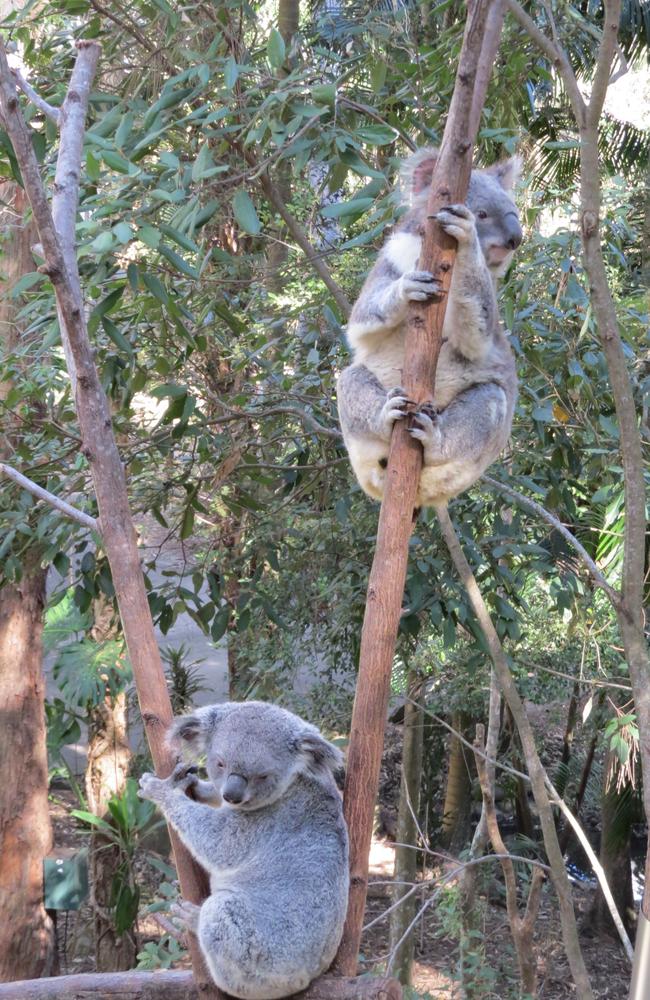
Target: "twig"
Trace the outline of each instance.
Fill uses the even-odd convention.
[[[51,105],[40,96],[29,83],[17,67],[12,67],[12,74],[20,88],[34,106],[45,114],[45,116],[58,125],[60,118],[60,109]]]
[[[560,520],[540,504],[511,487],[487,475],[482,475],[482,481],[497,489],[513,500],[519,505],[532,511],[558,531],[569,544],[578,554],[588,570],[596,586],[600,587],[606,593],[615,609],[619,610],[621,606],[621,594],[609,584],[596,564],[579,541]]]
[[[65,515],[99,534],[99,526],[97,520],[91,516],[79,510],[38,485],[11,466],[0,462],[0,471],[16,483],[39,499],[44,501]]]

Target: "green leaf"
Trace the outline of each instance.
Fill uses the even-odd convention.
[[[389,144],[395,141],[398,137],[397,131],[389,126],[378,124],[355,129],[355,137],[361,138],[367,144],[373,146],[380,146]]]
[[[330,84],[321,84],[313,86],[310,91],[312,98],[318,103],[330,105],[334,105],[336,100],[336,85],[332,83]]]
[[[178,254],[166,245],[160,245],[158,249],[159,253],[163,256],[179,271],[189,277],[194,279],[198,279],[198,273],[196,269],[189,264]]]
[[[321,214],[325,217],[330,218],[338,218],[363,213],[374,204],[375,199],[371,197],[364,197],[345,202],[334,203],[326,206],[321,210]]]
[[[15,283],[11,289],[11,298],[17,298],[25,291],[44,280],[44,275],[38,272],[30,272],[25,274],[17,281]]]
[[[152,249],[157,249],[161,239],[161,231],[149,225],[143,225],[138,230],[137,236],[139,240]]]
[[[113,322],[106,317],[102,317],[102,325],[108,337],[115,345],[121,351],[132,357],[134,353],[132,346]]]
[[[194,524],[194,510],[189,503],[184,512],[180,530],[180,537],[183,541],[192,535]]]
[[[235,195],[232,202],[234,215],[241,229],[252,235],[256,235],[260,232],[262,227],[253,203],[247,192],[243,190],[239,190]]]
[[[81,810],[72,810],[70,815],[101,829],[106,833],[111,834],[115,834],[110,824],[100,817],[92,813]]]
[[[202,146],[192,168],[192,181],[196,183],[202,179],[210,168],[214,166],[214,162],[212,156],[208,143],[206,141]]]
[[[277,69],[281,68],[284,62],[286,53],[286,47],[283,37],[277,29],[273,28],[270,33],[267,45],[267,55],[270,65]]]
[[[121,222],[114,226],[112,231],[121,244],[126,244],[133,238],[133,231],[130,225],[125,222]]]
[[[117,153],[109,150],[103,150],[101,156],[106,165],[117,172],[124,174],[129,174],[131,169],[131,165],[129,161]]]
[[[112,232],[102,232],[92,241],[91,246],[94,251],[98,253],[103,253],[112,249],[115,243],[115,240]]]
[[[239,68],[233,57],[231,55],[226,62],[224,68],[224,83],[227,89],[232,90],[236,84],[239,74]]]

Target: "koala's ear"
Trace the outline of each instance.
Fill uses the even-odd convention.
[[[408,196],[418,195],[430,186],[433,173],[439,154],[438,148],[433,147],[423,147],[414,153],[402,162],[400,170],[400,184]]]
[[[294,747],[305,761],[306,769],[314,773],[328,771],[335,773],[343,767],[343,754],[339,749],[325,739],[316,731],[307,730],[294,740]]]
[[[508,159],[500,161],[485,169],[485,173],[491,174],[506,191],[512,191],[522,174],[523,166],[523,159],[519,156],[514,156]]]
[[[188,749],[192,754],[199,754],[204,750],[219,721],[224,716],[228,709],[227,705],[221,706],[205,706],[190,714],[174,718],[167,733],[167,743],[176,750]]]

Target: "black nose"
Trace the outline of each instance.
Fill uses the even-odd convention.
[[[509,230],[509,237],[507,240],[506,245],[509,250],[515,250],[522,242],[522,229],[518,226],[512,226]]]
[[[242,802],[245,795],[247,784],[247,780],[240,775],[235,774],[231,774],[227,779],[222,791],[222,796],[225,801],[232,804],[238,804]]]

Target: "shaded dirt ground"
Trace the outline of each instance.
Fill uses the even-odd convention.
[[[454,935],[445,933],[438,909],[433,904],[424,914],[416,927],[416,959],[413,985],[418,994],[444,1000],[460,1000],[461,994],[454,979],[458,958]],[[540,1000],[563,1000],[576,996],[562,946],[552,890],[546,886],[536,932]],[[483,900],[484,912],[481,930],[488,963],[494,971],[494,978],[480,995],[485,1000],[501,1000],[512,995],[516,984],[516,964],[510,937],[505,909],[499,902]],[[625,1000],[628,991],[629,968],[618,942],[606,937],[590,938],[587,926],[582,927],[581,942],[596,997],[600,1000]],[[88,900],[77,913],[58,914],[58,931],[62,973],[93,971],[90,904]],[[370,923],[390,906],[390,887],[385,884],[392,876],[393,850],[389,839],[378,838],[374,840],[371,858],[371,878],[366,923]],[[87,834],[67,812],[78,805],[69,791],[57,790],[53,795],[52,810],[56,846],[80,849],[87,841]],[[374,925],[364,936],[362,947],[365,968],[383,966],[389,952],[388,918]],[[145,903],[153,898],[160,878],[149,865],[139,864],[138,870],[142,880]],[[144,914],[139,922],[140,945],[159,938],[163,932],[151,916]],[[581,917],[589,908],[595,890],[577,885],[575,889],[576,906]],[[426,880],[440,876],[440,869],[425,872]]]

